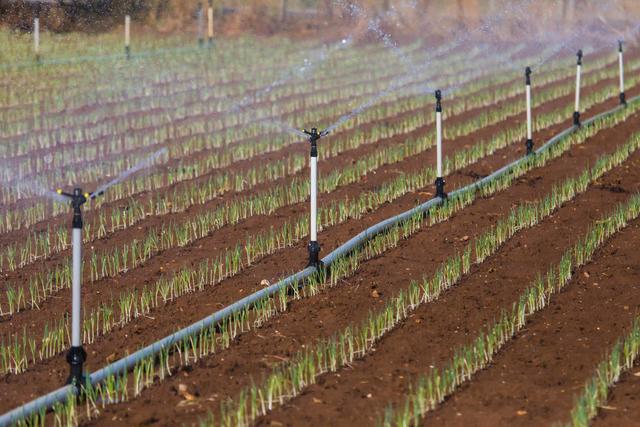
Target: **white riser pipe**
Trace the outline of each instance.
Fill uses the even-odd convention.
[[[130,26],[131,20],[129,15],[126,15],[125,18],[125,47],[127,47],[127,49],[130,45]]]
[[[208,37],[210,41],[213,37],[213,9],[214,8],[210,7],[208,9]]]
[[[575,112],[579,112],[580,110],[580,97],[581,75],[581,65],[577,65],[576,78],[576,82],[575,103]]]
[[[73,228],[72,231],[72,259],[72,342],[72,346],[77,347],[81,346],[81,285],[82,263],[82,229],[78,228]]]
[[[619,53],[619,66],[620,86],[620,93],[624,93],[625,90],[624,85],[624,70],[623,53],[621,50]]]
[[[310,240],[315,242],[317,239],[317,157],[310,157],[310,202],[311,206],[310,211]]]
[[[532,124],[531,101],[531,87],[528,83],[526,86],[526,99],[527,121],[527,139],[530,140],[532,139]]]
[[[442,114],[439,110],[436,113],[436,126],[437,158],[437,177],[442,177]]]
[[[34,42],[34,51],[36,56],[38,56],[40,52],[40,31],[39,18],[35,18],[34,21],[34,28],[33,32]]]

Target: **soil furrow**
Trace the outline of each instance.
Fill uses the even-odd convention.
[[[627,199],[630,192],[640,191],[640,173],[635,169],[640,162],[640,154],[636,153],[622,166],[609,173],[595,185],[536,227],[521,232],[503,246],[498,253],[476,268],[460,284],[449,291],[436,302],[419,307],[410,318],[378,344],[372,354],[336,374],[324,375],[302,395],[260,420],[259,425],[266,425],[275,421],[288,425],[294,425],[301,420],[308,424],[317,424],[328,418],[340,420],[340,424],[370,425],[382,412],[387,403],[401,404],[413,378],[443,364],[451,358],[455,349],[473,339],[478,331],[498,317],[502,309],[508,309],[540,271],[545,272],[549,265],[558,261],[566,249],[585,233],[592,222],[607,211],[607,207]],[[419,253],[418,246],[404,250],[401,257],[382,257],[371,274],[355,276],[361,283],[384,282],[397,275],[397,286],[411,278],[402,272],[404,258]],[[555,175],[545,172],[544,176],[529,174],[526,184],[537,188],[539,181]],[[554,163],[558,169],[555,176],[563,176],[569,169],[566,160]],[[623,140],[614,135],[622,129],[613,129],[607,136],[612,139]],[[459,231],[453,232],[451,238],[460,240]],[[485,206],[485,216],[494,212]],[[623,191],[612,190],[611,186],[622,187]],[[380,272],[385,272],[383,280],[379,279]],[[586,144],[583,149],[589,148],[596,144]]]
[[[637,361],[633,368],[621,375],[620,380],[613,387],[607,400],[606,407],[599,408],[598,415],[592,420],[591,425],[594,427],[616,427],[630,424],[630,420],[640,420],[640,362]],[[635,264],[632,268],[636,267],[640,265],[640,261],[636,260]],[[639,235],[633,243],[637,247],[637,243],[640,237]],[[636,286],[638,281],[636,276],[634,283],[630,286]],[[628,311],[632,311],[633,307],[629,305]],[[607,286],[606,281],[600,286]],[[613,279],[618,277],[617,272]],[[636,311],[639,307],[635,307]]]
[[[210,236],[196,241],[183,248],[174,248],[161,252],[140,266],[116,277],[99,280],[84,288],[85,311],[88,312],[106,300],[117,298],[120,293],[133,287],[141,288],[146,284],[152,284],[163,274],[169,274],[187,265],[194,265],[200,260],[209,258],[218,251],[235,246],[236,242],[242,242],[246,237],[266,228],[265,221],[270,226],[278,227],[304,213],[308,203],[303,202],[281,208],[271,215],[258,215],[214,231]],[[333,201],[356,198],[361,193],[374,190],[381,184],[397,176],[401,172],[418,171],[431,162],[435,150],[428,149],[399,163],[384,165],[358,182],[341,187],[331,193],[321,195],[321,201],[325,206]],[[40,304],[40,309],[23,311],[0,323],[0,333],[7,334],[7,328],[12,331],[18,330],[25,324],[42,330],[45,324],[55,321],[68,309],[69,294],[63,291]],[[497,168],[497,166],[522,155],[523,147],[517,143],[512,145],[477,163],[477,167],[458,176],[449,179],[454,186],[472,181],[478,175],[482,176]],[[152,225],[160,226],[160,220],[166,221],[166,217],[155,217],[155,222],[151,221],[119,234],[119,238],[108,238],[94,244],[96,249],[117,246],[134,238],[142,239]],[[447,152],[468,148],[502,129],[504,124],[498,123],[447,143]],[[27,280],[31,274],[51,268],[66,252],[56,255],[46,262],[39,263],[7,275],[5,283],[13,283]],[[561,129],[565,125],[555,125],[535,135],[538,141],[544,140]],[[550,111],[568,100],[563,98],[543,105],[538,112]],[[594,107],[589,114],[603,111],[615,105],[615,99]],[[323,231],[323,239],[333,239],[332,227]],[[403,135],[390,138],[393,144],[401,143],[407,137]],[[383,207],[372,214],[376,218],[383,218],[381,211],[389,212]],[[324,245],[325,251],[337,245],[341,240],[334,240],[331,245]],[[518,122],[518,118],[512,118],[508,121],[511,126]],[[89,269],[85,262],[85,276],[88,281]],[[372,147],[361,147],[358,151],[365,152]],[[276,276],[264,276],[271,281]],[[292,270],[279,270],[280,274]],[[419,199],[429,194],[421,194]],[[413,136],[420,136],[417,131]]]
[[[617,339],[627,333],[640,309],[640,253],[637,249],[637,243],[640,238],[640,221],[637,220],[597,252],[593,261],[575,272],[574,278],[564,291],[553,298],[547,310],[537,313],[531,317],[524,331],[502,349],[489,369],[480,372],[425,419],[424,425],[445,425],[449,426],[490,425],[529,426],[550,425],[556,422],[567,422],[575,399],[593,373],[603,354],[612,347]],[[625,425],[634,418],[627,412],[617,425]],[[604,414],[618,411],[603,409]],[[603,200],[603,210],[608,204],[608,200]],[[627,191],[631,188],[623,183],[622,187]]]
[[[411,279],[420,279],[422,275],[434,270],[446,258],[450,256],[466,242],[510,210],[513,205],[541,196],[551,189],[558,177],[566,173],[573,173],[593,161],[603,148],[601,144],[593,141],[570,157],[575,161],[575,169],[567,170],[561,158],[541,170],[536,170],[519,180],[517,184],[492,198],[480,201],[458,213],[449,221],[429,228],[377,259],[367,262],[354,278],[313,298],[292,304],[289,310],[264,327],[241,336],[237,344],[219,355],[208,358],[191,369],[187,369],[143,394],[140,399],[107,409],[105,417],[93,423],[98,423],[118,417],[124,423],[144,423],[149,414],[144,411],[145,402],[158,399],[163,401],[160,419],[172,421],[189,419],[195,421],[195,414],[202,416],[210,409],[217,409],[216,402],[235,395],[242,387],[250,384],[250,378],[259,379],[269,371],[269,367],[290,356],[303,345],[313,343],[315,339],[331,335],[351,323],[363,320],[370,310],[407,285]],[[199,395],[198,401],[184,406],[176,390],[180,383],[189,384],[190,392]],[[220,378],[231,378],[232,382],[220,383]],[[424,256],[424,248],[427,244],[429,248],[428,256]],[[321,422],[317,420],[307,420],[312,424]],[[458,236],[462,229],[468,234]],[[616,146],[612,141],[606,148]],[[535,234],[541,230],[529,230]],[[393,274],[393,280],[386,279]]]

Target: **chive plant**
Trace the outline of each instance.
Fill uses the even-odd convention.
[[[104,304],[93,310],[83,324],[85,342],[92,342],[98,336],[108,333],[116,324],[123,325],[139,316],[148,314],[150,310],[160,304],[164,304],[183,294],[200,291],[206,286],[210,286],[239,271],[243,264],[241,251],[238,247],[226,255],[201,263],[198,269],[188,268],[180,271],[170,279],[162,278],[155,284],[155,290],[144,288],[141,292],[125,293],[119,298],[117,307]],[[557,145],[524,163],[511,174],[483,185],[480,189],[481,196],[487,196],[507,187],[515,179],[532,168],[541,166],[565,152],[570,146],[584,142],[602,128],[600,123],[610,126],[623,120],[631,113],[626,109],[616,113],[613,117],[605,119],[581,130],[578,134],[568,137]],[[359,218],[361,214],[380,204],[393,200],[395,194],[401,193],[425,186],[436,175],[432,169],[430,173],[414,178],[403,176],[398,178],[395,185],[391,187],[382,187],[373,205],[370,199],[361,203],[349,203],[349,206],[360,206],[357,211],[342,208],[338,206],[329,207],[328,212],[340,212],[344,217]],[[473,198],[470,193],[455,199],[455,203],[448,203],[428,213],[431,223],[442,221],[471,202]],[[494,145],[491,149],[474,150],[475,154],[470,157],[463,157],[460,164],[444,161],[445,171],[452,165],[460,167],[486,151],[492,152],[500,147]],[[293,227],[295,240],[305,235],[304,229],[308,229],[308,221]],[[635,134],[628,144],[621,149],[633,151],[637,146],[639,137]],[[492,244],[480,242],[477,248],[477,253],[486,254],[486,248]],[[249,253],[260,256],[262,249],[256,252],[247,245],[247,263],[250,259]],[[62,327],[57,327],[51,334],[58,334]],[[266,250],[273,250],[274,245],[269,245]],[[301,220],[306,220],[309,216],[303,216]],[[28,342],[36,342],[31,337]],[[119,319],[114,315],[120,312]],[[493,139],[490,145],[497,143]],[[283,242],[288,241],[283,235]],[[42,341],[44,346],[46,334]]]
[[[242,392],[239,400],[232,403],[236,409],[230,410],[226,403],[222,408],[222,417],[235,424],[250,420],[272,408],[277,399],[280,404],[314,382],[317,376],[325,372],[332,372],[366,354],[379,339],[420,305],[437,299],[441,292],[454,284],[469,271],[472,264],[485,261],[487,250],[495,252],[504,242],[521,229],[532,227],[550,215],[561,205],[570,200],[609,170],[619,165],[638,149],[640,133],[629,142],[612,154],[601,157],[593,168],[554,187],[550,194],[533,203],[520,206],[467,246],[462,255],[458,254],[446,261],[431,280],[425,279],[422,284],[414,283],[394,297],[379,314],[373,314],[359,327],[347,327],[343,334],[300,352],[281,368],[277,367],[267,380],[263,389],[254,386]],[[279,310],[286,310],[288,294],[295,299],[316,294],[319,287],[336,284],[340,278],[353,273],[361,259],[371,259],[418,231],[423,218],[418,214],[367,243],[363,249],[337,262],[330,280],[322,269],[309,279],[306,286],[293,285],[291,294],[284,289],[277,297],[278,303],[269,298],[253,307],[254,316],[247,310],[235,314],[230,321],[184,340],[176,346],[180,366],[195,363],[202,357],[215,351],[217,341],[222,343],[221,349],[228,347],[231,338],[250,328],[249,319],[254,318],[254,327],[258,327]],[[542,308],[548,303],[547,292],[558,292],[556,280],[564,287],[572,273],[571,250],[561,260],[557,275],[552,268],[547,275],[547,285],[539,278],[520,300],[521,304],[511,317],[504,315],[491,331],[474,342],[474,352],[464,349],[456,354],[452,364],[457,372],[462,365],[474,372],[490,361],[495,351],[513,336],[514,328],[523,328],[525,317]],[[134,370],[134,396],[153,383],[155,358],[151,357],[140,362]],[[609,222],[603,229],[611,234],[624,227],[628,220],[622,214],[623,208],[605,220],[597,221],[598,226]],[[584,246],[581,240],[576,246],[576,265],[584,265],[598,247],[590,243]],[[453,390],[449,388],[469,378],[471,373],[456,376],[454,382],[435,389],[437,403]],[[172,371],[169,362],[169,353],[166,348],[159,356],[160,379]],[[627,218],[635,218],[640,212],[640,194],[628,203]],[[604,242],[608,237],[598,230],[592,230],[583,242]],[[128,395],[125,375],[111,378],[106,384],[124,383],[122,395]],[[479,349],[483,359],[473,359],[468,356]],[[447,200],[446,204],[454,203],[460,196]],[[507,176],[504,180],[506,186],[512,180]],[[253,396],[250,401],[244,400],[245,395]],[[217,339],[215,335],[222,330],[222,336]],[[96,398],[88,398],[87,402],[95,402]],[[475,262],[471,256],[475,247]],[[387,411],[386,420],[392,419]],[[397,417],[407,417],[404,412]],[[146,381],[139,380],[144,375]],[[85,392],[94,395],[95,391]]]
[[[146,211],[133,206],[127,207],[125,212],[131,212],[135,213],[139,211],[138,218],[142,218],[146,217]],[[104,224],[99,226],[95,226],[98,227],[93,229],[95,229],[103,234],[105,229]],[[112,224],[116,223],[116,225],[119,221],[118,217],[114,217],[116,218],[112,218]],[[156,214],[158,213],[158,208],[155,208]],[[135,216],[129,216],[129,218],[135,218]],[[14,263],[9,262],[10,267]],[[113,232],[113,224],[111,230]],[[11,246],[8,250],[12,250]],[[33,259],[34,257],[32,256],[29,258]],[[214,188],[210,186],[209,188]],[[103,230],[102,232],[99,230]],[[344,177],[344,172],[343,175]],[[332,178],[327,178],[330,179]],[[9,268],[12,269],[14,268]]]
[[[610,388],[618,382],[622,374],[632,369],[640,353],[640,317],[636,317],[633,321],[631,330],[621,338],[617,340],[603,361],[599,363],[594,374],[586,383],[581,393],[577,398],[570,414],[570,427],[586,427],[590,425],[590,421],[597,415],[599,408],[604,406],[607,402]]]
[[[511,310],[505,310],[497,322],[485,330],[480,331],[476,339],[470,344],[458,349],[452,359],[440,370],[436,369],[426,376],[422,376],[409,387],[410,391],[406,397],[405,404],[395,409],[388,405],[381,424],[385,426],[419,424],[423,416],[454,393],[461,384],[470,379],[473,374],[490,365],[496,353],[520,331],[526,326],[527,320],[530,316],[548,306],[551,297],[568,285],[575,271],[591,260],[597,250],[611,237],[623,229],[640,214],[640,195],[634,194],[628,202],[619,204],[611,214],[593,223],[591,229],[572,247],[567,250],[557,265],[551,267],[545,276],[540,275],[523,293]]]

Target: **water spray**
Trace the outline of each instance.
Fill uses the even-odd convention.
[[[84,193],[81,188],[75,188],[71,194],[59,189],[55,192],[47,191],[37,191],[38,194],[49,197],[56,201],[69,204],[73,210],[72,227],[72,288],[71,333],[71,347],[67,354],[66,359],[70,367],[70,373],[66,384],[73,384],[77,387],[84,385],[83,365],[86,360],[87,355],[82,345],[81,335],[82,331],[81,326],[81,292],[82,270],[82,232],[83,228],[82,207],[86,202],[104,194],[106,190],[122,181],[137,172],[152,165],[160,155],[167,153],[167,148],[162,148],[121,173],[114,179],[100,186],[92,193]]]
[[[582,61],[583,53],[581,49],[577,53],[576,83],[575,100],[575,107],[573,117],[573,122],[574,126],[581,126],[580,117],[580,99],[581,73]]]
[[[81,289],[82,267],[82,234],[83,224],[81,206],[90,199],[91,194],[82,192],[81,188],[75,188],[72,193],[66,193],[61,190],[57,190],[57,194],[66,198],[73,209],[72,230],[72,312],[71,321],[72,325],[71,342],[71,347],[67,354],[66,359],[70,367],[70,374],[66,384],[74,384],[78,387],[84,384],[83,365],[86,360],[87,354],[82,346],[81,337]]]
[[[125,18],[125,54],[127,59],[130,59],[130,21],[131,23],[130,15],[126,15]]]
[[[436,106],[436,132],[437,154],[437,177],[435,182],[436,190],[436,196],[444,200],[447,196],[444,190],[445,182],[443,178],[442,167],[442,109],[441,102],[442,96],[440,90],[435,90]]]
[[[312,128],[310,132],[305,129],[303,132],[307,135],[310,143],[310,241],[308,247],[309,257],[309,261],[308,265],[317,268],[323,266],[319,258],[320,246],[317,240],[317,158],[318,156],[317,143],[319,139],[329,133],[325,131],[318,132],[317,128]]]
[[[531,101],[531,77],[532,71],[530,67],[526,67],[525,72],[526,105],[527,125],[526,155],[532,154],[534,145],[532,137],[532,124]]]
[[[34,20],[33,38],[34,44],[34,50],[35,58],[37,62],[40,62],[40,26],[39,19],[37,16]]]
[[[620,39],[618,42],[619,73],[620,83],[620,92],[619,97],[621,105],[627,105],[625,93],[624,76],[624,72],[623,49],[623,43]]]

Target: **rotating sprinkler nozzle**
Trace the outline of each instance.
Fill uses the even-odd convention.
[[[530,67],[526,67],[525,72],[525,81],[526,103],[527,125],[526,154],[528,155],[532,153],[534,144],[532,137],[532,124],[531,101],[531,77],[532,71]]]
[[[442,107],[441,103],[442,95],[440,90],[435,90],[436,106],[436,133],[437,155],[437,177],[435,182],[436,190],[436,197],[444,199],[448,196],[444,190],[445,180],[443,179],[442,168]]]
[[[320,138],[329,133],[325,131],[318,132],[317,128],[313,128],[309,131],[305,130],[302,131],[309,137],[310,147],[310,241],[308,246],[309,258],[308,266],[317,268],[323,266],[319,258],[320,246],[317,240],[317,158],[318,156],[317,143]]]
[[[81,289],[82,267],[82,232],[83,224],[81,207],[85,203],[93,196],[89,193],[83,193],[80,188],[75,188],[72,193],[67,193],[57,189],[57,194],[66,197],[73,210],[72,227],[72,318],[71,347],[67,354],[66,359],[70,367],[70,374],[67,381],[68,384],[75,384],[78,388],[84,384],[83,365],[86,360],[86,353],[82,346],[81,337]]]
[[[575,104],[575,108],[573,116],[573,122],[574,126],[581,126],[580,117],[580,92],[581,72],[583,53],[581,49],[577,53],[577,62],[576,81]]]
[[[625,106],[627,105],[625,92],[624,77],[624,72],[623,49],[623,41],[619,39],[618,44],[619,70],[620,86],[620,95],[619,93],[620,104]]]

